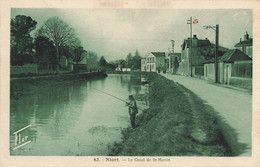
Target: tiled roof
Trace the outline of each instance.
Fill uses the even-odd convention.
[[[249,38],[249,40],[245,40],[240,42],[236,44],[235,43],[235,47],[248,46],[252,46],[253,40],[252,38]]]
[[[150,52],[156,57],[165,57],[165,52]]]
[[[197,47],[199,47],[210,46],[211,44],[209,40],[198,40]]]
[[[247,55],[241,51],[237,49],[232,49],[234,50],[230,50],[223,55],[219,60],[219,62],[232,62],[242,60],[251,60],[251,58]]]
[[[209,40],[207,39],[197,39],[197,45],[198,46],[192,46],[195,47],[200,47],[211,46],[211,44]],[[190,39],[185,39],[183,44],[182,47],[183,51],[185,47],[185,46],[186,44],[188,49],[190,46]],[[196,40],[196,39],[192,39],[195,40]]]

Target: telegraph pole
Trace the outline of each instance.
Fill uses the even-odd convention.
[[[206,29],[210,29],[209,28],[213,29],[216,33],[215,40],[216,44],[215,49],[215,82],[218,83],[219,83],[218,76],[218,55],[219,39],[219,26],[217,23],[216,26],[212,26],[208,25],[209,26],[202,26]]]
[[[219,83],[218,78],[218,49],[219,45],[218,47],[219,43],[219,26],[217,23],[216,28],[216,38],[215,36],[216,40],[216,44],[215,59],[215,79],[216,83]]]
[[[187,20],[187,24],[190,24],[190,58],[189,56],[190,62],[190,75],[192,78],[192,17],[189,18],[191,19]]]

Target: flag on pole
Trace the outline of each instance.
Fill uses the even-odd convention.
[[[199,23],[198,19],[194,19],[193,22],[193,24],[195,24]]]

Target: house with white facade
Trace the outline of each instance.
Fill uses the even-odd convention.
[[[150,53],[149,53],[147,57],[142,59],[141,62],[141,71],[153,72],[157,71],[161,71],[165,70],[166,66],[165,68],[165,52],[152,52]]]

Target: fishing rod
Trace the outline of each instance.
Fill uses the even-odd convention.
[[[92,88],[98,91],[108,95],[117,99],[126,103],[128,103],[128,102],[124,100],[113,95],[100,90],[99,90],[95,88]]]
[[[98,91],[108,95],[115,98],[128,104],[129,102],[126,101],[113,95],[103,91],[99,90],[95,88],[92,88]],[[137,107],[139,110],[143,111],[145,111],[141,109]]]

